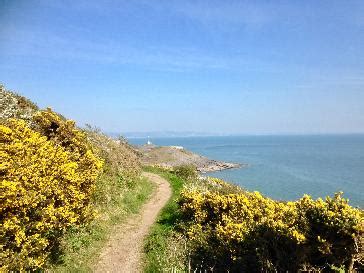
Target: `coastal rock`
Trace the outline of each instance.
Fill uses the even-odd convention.
[[[187,150],[180,146],[162,146],[148,145],[144,145],[136,148],[140,155],[142,164],[145,165],[157,165],[162,166],[166,168],[172,168],[176,166],[185,165],[191,165],[195,166],[200,173],[203,173],[219,171],[227,169],[238,168],[246,166],[245,164],[232,163],[228,162],[219,161],[215,160],[199,155]]]

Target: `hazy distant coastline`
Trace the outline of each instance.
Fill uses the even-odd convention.
[[[178,138],[201,137],[232,137],[261,136],[287,137],[292,136],[364,136],[364,132],[349,132],[341,133],[335,132],[327,133],[313,132],[299,133],[295,132],[277,133],[221,133],[201,132],[185,131],[187,132],[165,131],[158,131],[154,132],[107,132],[106,134],[111,137],[117,137],[122,136],[128,139],[147,139],[148,137],[152,139],[157,138]]]
[[[180,137],[200,137],[221,136],[229,136],[226,134],[221,134],[205,132],[181,131],[183,132],[169,131],[159,131],[155,132],[108,132],[107,134],[112,137],[117,137],[121,135],[126,138],[159,138]]]

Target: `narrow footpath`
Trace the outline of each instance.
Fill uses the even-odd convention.
[[[144,172],[142,175],[157,185],[156,189],[151,198],[142,208],[140,213],[129,218],[122,224],[116,227],[107,244],[101,254],[98,262],[93,271],[96,272],[141,272],[142,270],[143,247],[144,241],[149,232],[150,228],[156,220],[159,213],[171,196],[171,189],[168,181],[158,175],[152,173]]]

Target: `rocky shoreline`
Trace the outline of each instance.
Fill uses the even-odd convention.
[[[210,159],[206,157],[199,155],[187,150],[182,147],[178,146],[164,146],[146,145],[135,147],[140,156],[141,162],[144,165],[156,165],[167,168],[172,168],[177,166],[186,165],[191,165],[195,166],[200,173],[214,172],[229,169],[245,167],[247,164],[241,164],[221,161]]]
[[[203,165],[204,166],[197,167],[197,170],[202,173],[212,172],[225,170],[227,169],[231,169],[245,167],[246,165],[235,163],[226,162],[213,160],[209,160],[207,164]]]

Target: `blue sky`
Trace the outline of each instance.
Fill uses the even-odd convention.
[[[15,90],[36,102],[42,107],[48,106],[81,124],[89,123],[110,132],[149,131],[191,131],[230,134],[341,133],[364,132],[364,1],[358,1],[181,1],[132,1],[96,1],[0,0],[0,80],[7,88]]]

